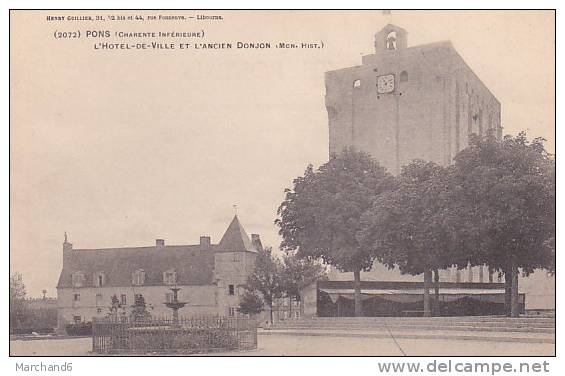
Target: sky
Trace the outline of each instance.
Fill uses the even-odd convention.
[[[360,64],[362,55],[373,53],[373,35],[390,22],[408,30],[408,47],[450,39],[456,50],[501,103],[503,132],[510,135],[526,129],[530,137],[545,137],[547,149],[554,153],[555,111],[554,13],[541,11],[394,11],[388,16],[379,11],[180,12],[176,14],[221,14],[225,20],[183,22],[59,23],[45,21],[49,12],[11,12],[10,225],[10,271],[22,273],[29,296],[41,296],[41,289],[47,289],[49,296],[56,296],[55,288],[62,265],[62,244],[65,231],[76,248],[94,248],[153,245],[156,238],[164,238],[167,244],[197,244],[201,235],[209,235],[217,244],[236,210],[247,233],[260,233],[264,245],[278,247],[280,240],[274,223],[277,209],[293,179],[302,174],[309,162],[316,167],[328,160],[328,129],[324,98],[324,72]],[[54,30],[156,31],[205,31],[204,42],[269,41],[324,42],[322,49],[302,49],[178,51],[101,51],[92,49],[96,39],[53,39]],[[174,12],[154,12],[124,12],[128,14],[174,14]],[[100,14],[77,11],[56,14]]]

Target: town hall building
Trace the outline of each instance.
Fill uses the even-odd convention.
[[[149,313],[153,316],[171,316],[171,310],[164,305],[172,299],[171,286],[179,287],[178,300],[188,304],[179,312],[182,316],[205,315],[215,314],[229,316],[238,316],[239,300],[248,277],[253,271],[257,252],[263,248],[258,234],[252,234],[250,239],[236,215],[218,244],[212,244],[210,236],[201,236],[199,244],[191,245],[166,245],[164,239],[157,239],[154,246],[98,249],[75,249],[65,236],[63,247],[63,266],[57,286],[58,304],[58,328],[63,329],[67,323],[89,321],[94,317],[103,317],[107,315],[111,306],[111,298],[115,295],[119,300],[122,309],[117,313],[125,316],[139,294],[144,297]]]

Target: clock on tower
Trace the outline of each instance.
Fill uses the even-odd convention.
[[[394,74],[389,74],[385,75],[382,75],[377,77],[377,91],[379,94],[383,94],[393,92],[395,87],[395,78]]]

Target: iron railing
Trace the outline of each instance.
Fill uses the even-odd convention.
[[[119,317],[93,318],[92,327],[92,343],[93,353],[198,353],[257,349],[257,327],[255,319],[239,317],[211,316],[199,316],[197,317],[182,317],[177,320],[159,317],[141,320],[132,320],[127,317]]]

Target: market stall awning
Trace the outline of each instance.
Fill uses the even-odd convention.
[[[500,303],[504,303],[504,289],[467,289],[445,288],[440,290],[440,300],[445,302],[454,301],[466,298],[471,298],[475,300]],[[367,300],[376,298],[401,303],[415,303],[423,300],[423,289],[361,289],[361,300]],[[354,299],[354,289],[342,289],[322,288],[320,291],[328,294],[333,304],[340,298],[350,300]],[[432,288],[429,294],[433,294]]]

